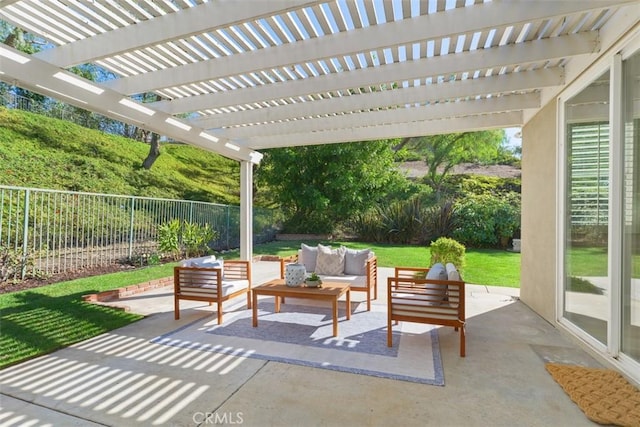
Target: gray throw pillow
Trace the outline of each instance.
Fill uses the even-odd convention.
[[[316,268],[318,249],[317,247],[312,247],[302,243],[301,246],[301,260],[298,262],[304,265],[307,272],[314,272]]]
[[[447,263],[446,265],[446,269],[448,277],[448,280],[456,281],[460,281],[462,280],[458,270],[456,269],[455,265],[451,263]]]
[[[448,276],[444,265],[440,263],[435,263],[429,270],[426,276],[427,279],[444,280],[448,280]]]
[[[367,249],[362,250],[346,249],[345,258],[344,275],[353,275],[364,276],[366,273],[366,262],[369,257],[371,250]]]
[[[436,284],[429,284],[427,283],[424,288],[430,291],[431,301],[436,304],[437,304],[443,301],[447,298],[447,287],[442,285]],[[447,270],[444,265],[440,263],[435,263],[429,270],[426,276],[426,279],[439,280],[448,280]]]

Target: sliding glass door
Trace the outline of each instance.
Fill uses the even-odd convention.
[[[598,65],[598,70],[590,80],[586,75],[581,86],[562,100],[560,111],[564,134],[564,150],[560,167],[564,180],[561,223],[563,231],[560,243],[562,248],[560,310],[561,323],[601,352],[631,372],[640,373],[640,37],[630,47]]]
[[[607,336],[609,313],[608,295],[611,285],[608,270],[609,184],[610,133],[609,108],[610,79],[608,69],[584,89],[566,101],[565,106],[567,160],[566,175],[566,199],[564,301],[563,316],[603,344],[607,344]]]
[[[623,82],[623,104],[624,124],[623,128],[624,168],[623,215],[622,223],[624,228],[623,241],[622,279],[621,300],[621,352],[640,363],[640,128],[640,53],[637,52],[622,62]]]

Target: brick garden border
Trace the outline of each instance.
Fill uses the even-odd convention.
[[[111,290],[91,294],[83,295],[82,300],[86,302],[99,304],[103,302],[111,302],[123,298],[129,297],[151,290],[165,287],[173,285],[173,276],[172,276],[141,283]],[[109,307],[126,311],[129,311],[129,308],[125,306],[115,306],[109,305]]]

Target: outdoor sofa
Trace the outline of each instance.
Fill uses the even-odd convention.
[[[369,249],[357,250],[342,247],[333,249],[325,245],[310,246],[302,244],[297,254],[286,257],[280,259],[280,271],[281,279],[285,278],[286,265],[292,263],[304,264],[307,274],[315,272],[324,281],[348,283],[351,291],[360,291],[366,293],[367,312],[371,310],[371,300],[377,299],[377,283],[378,279],[377,258],[374,252]]]

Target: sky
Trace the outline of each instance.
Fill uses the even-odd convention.
[[[520,137],[521,128],[519,127],[516,127],[512,128],[504,128],[507,139],[507,146],[510,147],[514,147],[521,146],[521,142],[522,142],[521,138],[516,136],[517,133]]]

